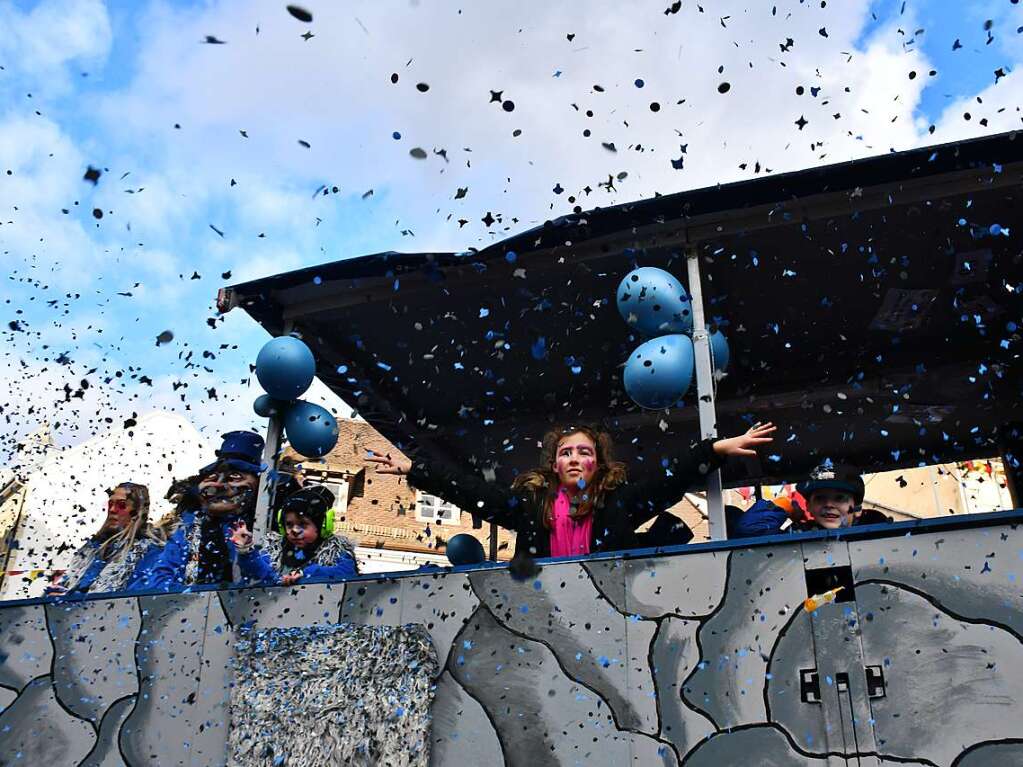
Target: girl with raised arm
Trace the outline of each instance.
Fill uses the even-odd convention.
[[[676,458],[662,475],[639,482],[629,481],[623,464],[614,460],[610,435],[587,426],[568,425],[545,434],[539,466],[515,478],[510,489],[488,482],[474,474],[434,462],[409,460],[401,456],[371,454],[367,460],[377,465],[376,473],[407,475],[409,483],[419,489],[441,497],[468,512],[517,532],[516,556],[546,557],[573,556],[629,548],[636,528],[678,502],[692,485],[720,466],[727,456],[753,456],[757,447],[772,441],[773,424],[757,424],[741,435],[726,439],[700,441]]]

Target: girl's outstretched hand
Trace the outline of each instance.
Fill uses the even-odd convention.
[[[401,455],[393,457],[389,454],[384,456],[373,451],[369,451],[370,454],[366,457],[367,461],[378,465],[374,473],[381,474],[388,474],[400,476],[407,474],[411,468],[412,464],[411,460]]]
[[[769,422],[765,424],[756,424],[745,433],[735,437],[717,440],[713,444],[714,453],[724,457],[731,456],[756,456],[756,448],[760,445],[773,442],[771,435],[778,428]]]

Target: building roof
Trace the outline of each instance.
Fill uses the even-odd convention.
[[[598,422],[610,428],[633,467],[656,466],[698,433],[694,392],[669,412],[640,412],[622,391],[621,364],[641,339],[631,336],[614,306],[617,283],[635,265],[660,266],[685,278],[684,247],[691,242],[700,252],[707,317],[722,326],[731,346],[732,366],[716,392],[721,434],[737,433],[753,420],[772,420],[782,425],[782,438],[761,458],[726,466],[726,486],[799,477],[826,455],[873,471],[997,454],[1006,423],[1021,420],[1019,333],[1011,323],[1023,316],[1023,262],[1012,223],[1023,193],[1023,139],[1011,133],[673,194],[559,218],[476,253],[384,253],[330,263],[233,286],[219,297],[222,310],[239,305],[274,335],[291,322],[317,355],[319,377],[401,449],[493,468],[503,481],[535,462],[537,441],[551,420]]]

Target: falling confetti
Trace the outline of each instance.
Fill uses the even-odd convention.
[[[300,21],[306,23],[311,23],[313,20],[313,15],[305,9],[299,6],[289,4],[285,8],[291,16]]]

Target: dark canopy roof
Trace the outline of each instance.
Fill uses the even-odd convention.
[[[621,364],[641,339],[631,336],[615,307],[615,287],[635,265],[660,266],[685,279],[685,243],[699,247],[707,316],[722,327],[731,345],[732,365],[716,391],[720,433],[736,434],[753,420],[774,420],[782,436],[760,459],[726,466],[725,485],[799,477],[825,456],[877,470],[998,454],[1007,423],[1021,420],[1020,318],[1023,314],[1023,267],[1016,211],[1023,209],[1023,139],[1012,133],[690,191],[567,216],[474,253],[381,254],[329,263],[235,286],[221,295],[221,309],[241,306],[272,334],[280,334],[289,320],[315,352],[320,378],[403,450],[494,469],[503,481],[537,461],[537,442],[551,422],[600,422],[612,431],[621,454],[635,470],[655,466],[698,435],[695,392],[670,412],[639,411],[622,391]]]

